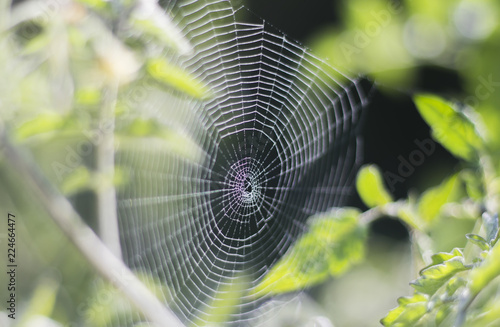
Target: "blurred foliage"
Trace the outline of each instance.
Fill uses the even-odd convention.
[[[500,321],[500,303],[498,299],[500,264],[498,221],[500,185],[500,98],[499,27],[500,3],[494,0],[398,1],[374,0],[341,1],[341,22],[319,31],[309,43],[319,56],[331,58],[333,65],[341,69],[370,75],[385,88],[412,88],[423,64],[442,67],[456,72],[462,80],[464,93],[447,95],[458,100],[454,102],[432,95],[415,95],[415,105],[432,130],[432,136],[461,161],[460,167],[442,182],[420,194],[411,193],[406,199],[395,201],[383,184],[382,174],[376,166],[366,166],[358,175],[357,188],[368,209],[365,213],[348,207],[310,218],[309,229],[249,295],[257,297],[292,292],[321,283],[333,276],[339,278],[356,263],[375,261],[383,272],[399,263],[386,264],[387,251],[369,247],[368,225],[382,217],[391,216],[404,222],[411,234],[414,266],[422,269],[412,285],[413,293],[398,300],[398,304],[381,322],[387,326],[494,326]],[[157,142],[159,150],[196,158],[199,153],[188,137],[172,128],[163,119],[152,119],[143,108],[153,107],[155,98],[168,99],[172,92],[184,92],[199,99],[210,96],[205,85],[160,56],[163,52],[188,53],[193,50],[162,10],[144,2],[126,1],[79,0],[50,3],[24,2],[11,9],[8,1],[0,1],[0,75],[9,82],[0,84],[0,116],[14,142],[30,150],[30,154],[53,184],[75,204],[89,224],[93,224],[92,192],[106,179],[118,187],[127,181],[127,167],[115,167],[115,176],[102,176],[95,169],[95,147],[107,133],[113,133],[122,148]],[[17,326],[104,326],[114,324],[142,324],[143,320],[115,290],[103,283],[27,192],[20,176],[13,174],[1,159],[0,164],[0,205],[19,214],[19,249],[21,261]],[[221,325],[232,312],[231,307],[244,292],[244,281],[226,287],[208,306],[214,309],[212,316],[200,317],[200,321]],[[115,102],[114,122],[101,121],[100,110]],[[358,289],[360,298],[366,298],[379,281]],[[156,291],[166,286],[145,276],[145,283]],[[325,316],[330,317],[328,307],[342,305],[323,302]],[[13,323],[0,311],[0,322]],[[169,119],[175,119],[175,108],[171,108]],[[354,309],[358,316],[363,307],[357,304]],[[2,274],[0,282],[4,286],[6,275]]]
[[[95,193],[106,184],[119,188],[128,183],[128,167],[115,167],[112,177],[97,170],[96,159],[97,149],[109,135],[114,135],[116,150],[136,147],[142,143],[159,144],[157,151],[198,158],[198,147],[164,119],[153,119],[147,109],[154,106],[154,97],[172,97],[175,92],[185,92],[194,96],[207,96],[206,88],[184,71],[159,56],[163,53],[182,54],[192,51],[188,41],[183,39],[167,14],[153,1],[70,1],[27,1],[11,6],[10,1],[0,1],[0,74],[6,83],[0,83],[0,121],[14,145],[24,149],[28,160],[35,162],[51,183],[70,200],[89,225],[96,229]],[[15,321],[7,317],[8,312],[0,310],[0,326],[138,326],[146,321],[141,314],[135,311],[120,292],[101,280],[94,270],[53,222],[19,176],[7,165],[2,153],[0,157],[0,207],[17,215],[18,284],[16,289],[17,309]],[[166,287],[158,281],[150,281],[148,276],[142,276],[143,281],[154,292]],[[6,286],[6,274],[1,274],[0,282]],[[108,117],[102,114],[108,108],[114,108]]]
[[[278,264],[272,267],[260,284],[252,291],[256,295],[262,294],[265,296],[300,290],[306,287],[325,281],[328,277],[341,275],[353,265],[361,261],[364,257],[364,244],[367,235],[365,226],[358,224],[359,210],[352,208],[343,208],[318,216],[310,217],[309,231],[302,236],[294,245],[292,250],[283,257]]]

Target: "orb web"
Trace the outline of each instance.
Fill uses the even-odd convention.
[[[117,164],[130,172],[127,186],[121,188],[118,195],[118,208],[121,240],[125,262],[136,271],[143,272],[166,285],[160,291],[164,300],[186,324],[204,325],[210,322],[216,309],[226,305],[224,322],[234,326],[250,325],[255,322],[267,297],[255,297],[252,292],[270,269],[307,229],[306,222],[309,216],[344,204],[352,193],[352,184],[360,159],[361,142],[356,130],[361,110],[366,103],[368,86],[360,79],[348,78],[272,28],[266,23],[246,23],[239,21],[243,8],[234,8],[230,1],[211,0],[207,1],[166,2],[165,7],[177,27],[194,49],[192,53],[183,54],[173,51],[164,54],[165,58],[197,78],[210,92],[205,99],[197,99],[175,91],[159,96],[154,106],[138,109],[189,140],[183,146],[197,155],[185,155],[152,141],[120,149],[116,155]]]

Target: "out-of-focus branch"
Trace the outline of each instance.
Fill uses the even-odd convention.
[[[121,259],[121,250],[119,237],[118,224],[116,205],[116,192],[112,180],[114,173],[114,135],[113,131],[114,125],[114,109],[116,102],[117,86],[115,82],[115,86],[109,86],[105,91],[103,105],[100,112],[100,125],[111,125],[111,128],[106,128],[107,132],[102,134],[101,142],[97,146],[97,150],[96,167],[98,174],[104,177],[104,182],[96,189],[97,201],[97,212],[99,231],[99,235],[106,245],[117,258]]]
[[[49,215],[53,219],[63,232],[75,245],[102,277],[120,290],[145,316],[151,322],[159,326],[165,326],[180,327],[184,326],[170,309],[162,304],[136,276],[110,251],[93,231],[85,223],[66,198],[59,193],[43,175],[38,168],[22,151],[11,144],[3,125],[0,120],[0,154],[7,163],[23,178],[23,182],[43,206]]]

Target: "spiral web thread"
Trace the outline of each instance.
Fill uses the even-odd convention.
[[[252,292],[270,269],[307,229],[306,221],[309,216],[342,205],[352,193],[351,185],[359,163],[360,141],[356,135],[356,125],[367,98],[366,91],[360,80],[348,78],[315,57],[301,46],[289,40],[266,23],[241,23],[238,18],[244,9],[234,9],[229,1],[209,0],[166,4],[167,10],[181,32],[195,49],[191,55],[181,55],[175,52],[165,54],[169,61],[195,76],[211,91],[204,101],[173,92],[159,100],[153,108],[144,109],[169,128],[186,137],[196,156],[185,156],[150,141],[130,149],[121,149],[117,155],[117,164],[130,170],[130,183],[118,195],[120,233],[125,261],[133,269],[152,277],[165,285],[157,292],[186,324],[204,325],[220,319],[237,326],[254,324],[262,313],[262,305],[268,297]]]

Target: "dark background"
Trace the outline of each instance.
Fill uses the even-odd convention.
[[[418,92],[425,92],[447,96],[463,92],[462,81],[455,71],[424,63],[417,69],[417,77],[408,89],[391,90],[390,94],[379,90],[375,94],[370,105],[365,109],[363,125],[360,129],[364,139],[364,162],[377,164],[383,173],[391,172],[397,175],[398,168],[401,163],[399,156],[408,159],[410,152],[418,149],[414,142],[417,139],[421,141],[431,139],[429,127],[421,118],[413,103],[411,96]],[[254,15],[253,19],[257,20],[261,17],[290,38],[307,45],[313,33],[326,26],[340,24],[341,18],[338,11],[342,1],[326,0],[312,0],[307,2],[299,0],[248,0],[245,5]],[[398,181],[393,184],[392,192],[395,198],[405,198],[412,189],[420,193],[430,186],[438,184],[456,168],[457,160],[436,142],[436,149],[420,166],[416,166],[414,172],[402,181]],[[390,219],[383,219],[376,222],[372,227],[373,232],[397,239],[405,239],[407,235],[406,228],[398,221]],[[357,197],[351,204],[366,209]],[[385,87],[374,80],[379,89]]]

